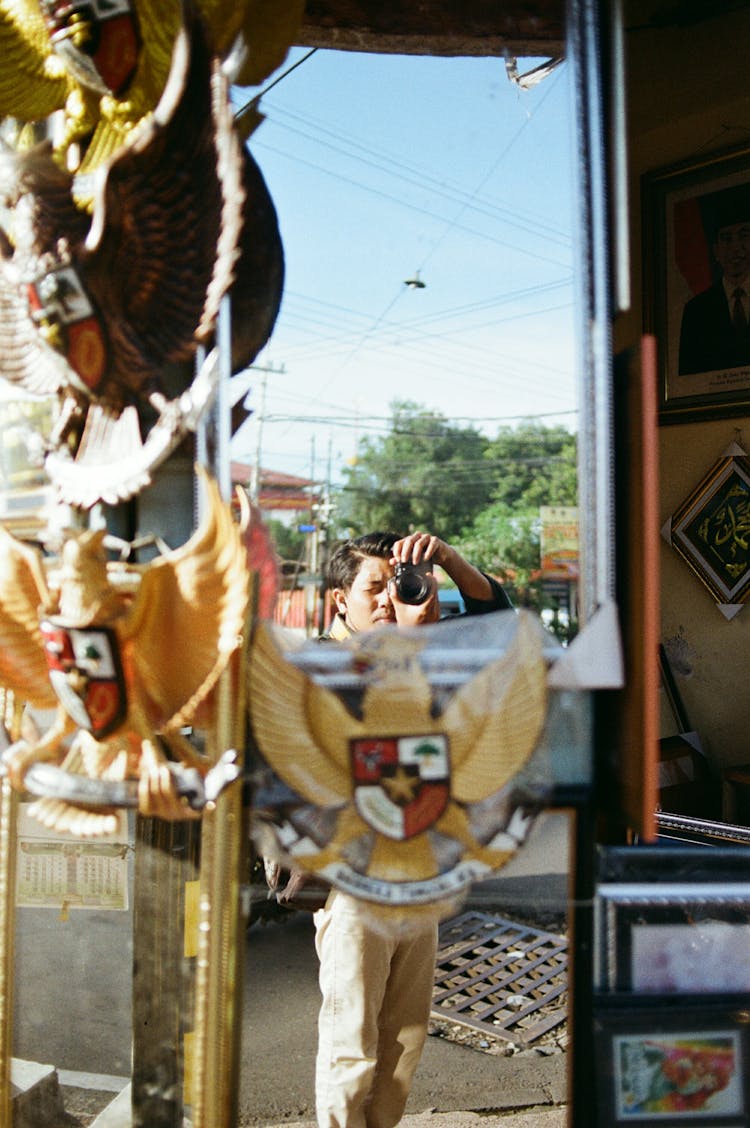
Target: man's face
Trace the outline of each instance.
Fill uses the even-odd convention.
[[[727,281],[734,284],[740,284],[750,272],[750,221],[725,226],[719,229],[713,247],[715,257],[720,266]]]
[[[377,557],[366,557],[362,562],[358,572],[350,588],[346,592],[342,589],[334,589],[332,593],[337,609],[344,616],[347,626],[353,631],[361,631],[396,623],[396,615],[387,584],[393,574],[393,569],[388,560]]]

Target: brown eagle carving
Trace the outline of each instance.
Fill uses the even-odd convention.
[[[246,366],[268,338],[279,307],[284,263],[275,212],[260,171],[238,142],[219,62],[210,58],[198,21],[178,35],[170,76],[157,109],[135,127],[119,150],[92,173],[93,215],[76,206],[76,179],[57,165],[48,144],[26,153],[5,151],[0,160],[0,200],[9,216],[0,244],[0,376],[37,394],[59,394],[63,402],[49,469],[68,503],[87,506],[100,498],[114,503],[140,489],[150,470],[177,445],[210,396],[219,373],[212,359],[192,397],[192,363],[198,344],[212,345],[219,304],[240,270],[234,305],[242,331],[236,341],[237,367]],[[109,492],[91,497],[101,465],[109,466]],[[155,434],[145,453],[143,431]]]

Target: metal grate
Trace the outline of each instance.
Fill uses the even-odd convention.
[[[471,911],[446,922],[440,927],[431,1017],[451,1021],[517,1044],[528,1045],[563,1023],[567,1015],[567,941],[565,937],[484,913]]]

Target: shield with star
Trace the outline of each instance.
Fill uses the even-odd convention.
[[[441,733],[393,737],[353,739],[350,744],[355,806],[363,819],[372,829],[394,840],[405,841],[430,828],[442,815],[448,803],[450,782],[448,746],[447,737]]]

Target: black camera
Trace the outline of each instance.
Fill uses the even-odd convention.
[[[428,599],[432,591],[432,583],[430,577],[432,573],[432,562],[424,561],[418,564],[406,563],[396,563],[393,582],[399,601],[412,605],[420,605]]]

